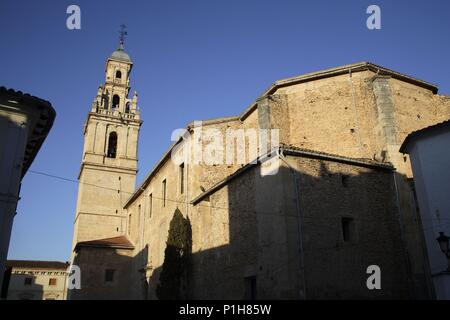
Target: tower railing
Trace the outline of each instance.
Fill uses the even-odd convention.
[[[134,113],[127,113],[121,112],[118,110],[112,110],[108,109],[98,108],[96,113],[98,114],[110,116],[119,117],[127,119],[134,119],[136,118],[136,114]]]

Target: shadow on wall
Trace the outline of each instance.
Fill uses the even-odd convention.
[[[261,177],[258,166],[254,166],[229,182],[227,186],[210,195],[196,205],[210,207],[211,225],[195,226],[197,219],[191,218],[193,228],[198,228],[198,234],[214,238],[212,225],[220,220],[218,216],[227,214],[229,238],[228,244],[191,254],[191,270],[187,283],[187,298],[197,299],[410,299],[414,297],[412,276],[402,234],[394,173],[397,179],[407,179],[393,172],[390,167],[358,166],[348,163],[302,158],[293,158],[301,172],[282,166],[277,174]],[[381,289],[369,289],[366,282],[372,273],[367,272],[368,266],[379,266],[381,273]],[[154,292],[159,282],[161,268],[156,268],[149,279],[149,298],[156,298]],[[220,200],[226,196],[228,200],[228,208],[220,207]]]
[[[133,249],[101,247],[86,247],[78,250],[72,263],[80,267],[81,275],[81,288],[68,290],[68,300],[90,300],[94,299],[98,300],[147,299],[148,288],[145,277],[146,271],[145,265],[148,255],[148,247],[146,247],[133,257]]]
[[[4,279],[8,281],[8,286],[4,292],[2,289],[2,299],[11,300],[44,300],[44,286],[36,283],[37,277],[33,275],[27,274],[11,274],[12,268],[8,268],[5,273],[5,277]]]
[[[21,159],[24,159],[25,144],[26,133],[24,127],[19,126],[16,122],[13,115],[4,114],[3,106],[0,106],[0,199],[0,281],[6,276],[4,273],[7,269],[5,265],[8,253],[14,217],[16,213],[18,199],[19,195],[21,178],[23,176]],[[0,95],[0,101],[4,97]]]
[[[207,195],[194,206],[206,208],[206,212],[192,210],[189,219],[198,236],[213,239],[216,235],[215,225],[227,221],[227,242],[209,249],[192,252],[189,261],[189,270],[179,283],[181,298],[200,299],[410,299],[415,297],[412,276],[403,237],[406,232],[401,229],[399,207],[394,179],[407,179],[395,173],[389,166],[378,166],[295,157],[290,157],[289,162],[300,171],[284,166],[280,167],[277,175],[260,176],[259,166],[253,165],[232,178],[226,186]],[[162,268],[146,268],[150,248],[146,248],[133,257],[131,251],[94,248],[86,250],[76,257],[76,264],[87,265],[82,271],[82,286],[89,284],[89,295],[77,295],[82,299],[157,299],[156,291],[161,278]],[[368,278],[367,267],[377,265],[381,272],[381,289],[370,290],[367,285]],[[209,224],[200,224],[199,214],[210,214]],[[116,276],[108,283],[108,269],[113,269]],[[228,199],[226,207],[222,205],[224,199]]]

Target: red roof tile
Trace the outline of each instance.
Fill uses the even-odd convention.
[[[78,242],[75,249],[82,247],[91,247],[112,248],[134,249],[134,245],[130,242],[126,236],[120,236],[116,237],[108,238],[86,241]]]
[[[5,263],[7,267],[19,268],[38,269],[60,269],[65,270],[70,266],[69,262],[51,261],[43,261],[21,260],[9,260]]]

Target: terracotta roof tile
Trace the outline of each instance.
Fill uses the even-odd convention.
[[[19,268],[36,269],[60,269],[65,270],[70,266],[69,262],[51,261],[43,261],[35,260],[37,261],[29,260],[9,260],[5,263],[7,267]]]
[[[78,242],[75,249],[82,247],[90,247],[111,248],[112,248],[134,249],[134,246],[129,240],[126,236],[117,236],[119,237],[106,238],[87,241]]]

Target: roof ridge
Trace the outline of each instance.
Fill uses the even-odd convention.
[[[120,236],[105,238],[97,239],[82,241],[78,242],[75,247],[75,250],[80,247],[92,247],[113,248],[134,249],[134,245],[126,235],[118,235]]]

